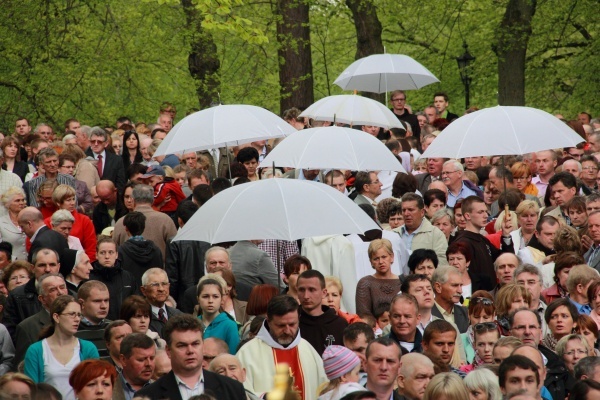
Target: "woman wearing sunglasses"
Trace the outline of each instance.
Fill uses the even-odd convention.
[[[470,324],[466,332],[461,335],[466,355],[466,360],[469,364],[473,363],[475,356],[475,343],[474,326],[481,323],[489,322],[493,322],[495,319],[496,312],[492,296],[486,291],[480,290],[472,294],[468,309],[468,313]]]

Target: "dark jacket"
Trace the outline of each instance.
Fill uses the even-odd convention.
[[[35,237],[35,239],[32,243],[28,255],[28,261],[32,264],[32,259],[37,250],[42,248],[46,248],[54,250],[59,254],[59,258],[62,257],[63,250],[68,249],[68,243],[66,239],[59,233],[45,226],[40,229]]]
[[[204,274],[204,264],[205,252],[212,246],[208,243],[199,241],[183,240],[181,241],[172,241],[167,245],[166,256],[165,269],[171,284],[170,289],[170,293],[179,303],[183,301],[185,291],[190,287],[196,286]]]
[[[121,156],[115,154],[107,151],[105,151],[105,156],[106,158],[104,164],[103,172],[100,178],[102,180],[109,180],[113,182],[118,191],[122,194],[125,188],[126,183],[125,170]],[[90,156],[95,158],[92,150],[89,147],[86,151],[86,155]]]
[[[112,219],[108,212],[108,208],[106,204],[100,203],[94,208],[92,218],[92,219],[97,236],[107,227],[112,226]],[[122,217],[128,213],[128,210],[118,196],[117,201],[115,208],[115,214],[114,219],[115,223]]]
[[[16,174],[21,179],[24,184],[25,182],[25,178],[26,176],[29,172],[29,167],[27,163],[23,161],[15,161],[12,173]],[[2,164],[2,169],[7,170],[7,168],[6,164]]]
[[[453,240],[451,237],[451,242],[460,242],[464,243],[469,247],[472,256],[470,266],[468,271],[472,282],[472,292],[480,290],[492,291],[496,285],[496,276],[493,264],[497,257],[504,252],[514,253],[514,248],[511,241],[507,246],[501,238],[501,250],[499,250],[486,238],[478,233],[463,230],[457,233]]]
[[[153,331],[158,333],[161,338],[163,338],[163,331],[165,324],[157,318],[159,317],[152,312],[151,311],[149,329]],[[184,314],[179,310],[165,305],[167,312],[167,320],[174,316]]]
[[[161,251],[151,240],[145,240],[129,239],[120,246],[118,251],[122,266],[124,270],[130,272],[137,281],[139,287],[141,284],[141,278],[144,272],[149,269],[154,267],[163,268],[163,256]]]
[[[334,309],[321,305],[322,309],[324,313],[316,317],[306,314],[301,307],[300,312],[299,324],[301,337],[310,343],[321,356],[328,345],[338,345],[343,346],[343,341],[342,334],[344,329],[348,326],[348,322],[344,319],[338,316]]]
[[[396,336],[392,329],[388,336],[388,337],[396,342],[400,346],[402,353],[402,355],[410,353],[421,353],[423,352],[422,347],[422,335],[419,329],[416,329],[415,333],[414,346],[412,350],[410,351],[409,352],[407,348],[402,347],[400,339]]]
[[[101,266],[97,260],[93,264],[93,269],[90,274],[90,280],[97,280],[105,283],[109,290],[110,296],[109,312],[107,318],[111,320],[115,320],[119,319],[120,310],[123,300],[129,296],[134,294],[138,294],[139,288],[137,281],[129,272],[122,269],[121,265],[121,261],[117,259],[114,266],[110,268]]]
[[[558,355],[548,348],[539,344],[538,349],[548,360],[546,364],[547,374],[544,385],[549,391],[554,399],[564,399],[568,397],[569,393],[576,382],[573,376],[570,374],[565,365]]]
[[[455,324],[458,328],[460,333],[465,333],[470,325],[470,322],[467,310],[465,307],[454,304],[454,316]],[[440,319],[444,319],[437,306],[432,307],[432,315]]]
[[[17,325],[15,333],[15,356],[13,360],[13,366],[15,369],[24,358],[26,352],[30,345],[39,340],[39,333],[43,327],[50,324],[52,320],[48,311],[42,308],[40,311],[24,320]]]
[[[417,137],[415,138],[420,138],[420,127],[418,119],[416,115],[412,114],[406,109],[404,109],[404,113],[401,115],[399,115],[395,113],[394,114],[398,119],[407,123],[410,124],[412,131],[412,136]],[[390,110],[393,112],[393,109]]]
[[[428,189],[432,181],[432,176],[428,173],[424,173],[423,174],[419,174],[416,176],[418,187],[417,185],[418,189],[421,193],[425,193]]]
[[[33,316],[43,309],[38,299],[38,294],[35,285],[36,280],[32,277],[27,283],[12,290],[9,294],[6,305],[4,309],[4,316],[2,321],[12,338],[14,343],[16,338],[15,333],[17,325],[29,317]]]
[[[211,395],[220,400],[246,400],[244,388],[240,382],[227,377],[216,374],[203,369],[204,383],[204,392]],[[135,396],[146,396],[153,400],[160,400],[164,399],[177,400],[188,400],[182,399],[173,370],[150,385],[137,392]]]

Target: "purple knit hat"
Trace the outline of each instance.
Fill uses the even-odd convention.
[[[336,345],[331,345],[326,348],[322,357],[325,371],[329,381],[340,377],[352,371],[356,366],[360,364],[360,360],[354,352],[345,347]]]

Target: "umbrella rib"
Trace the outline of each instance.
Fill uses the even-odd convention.
[[[284,213],[286,217],[286,221],[288,221],[286,228],[288,232],[288,239],[292,238],[292,234],[291,229],[289,222],[289,220],[287,217],[288,213],[288,209],[287,204],[285,201],[284,194],[281,187],[278,181],[277,186],[281,196],[281,200],[283,204],[284,212]],[[292,240],[296,240],[294,239],[292,239]]]
[[[215,234],[212,240],[217,237],[219,231],[225,219],[226,218],[222,218],[215,230]],[[227,208],[226,212],[222,215],[226,216],[229,212],[229,211],[233,206],[235,202],[235,198],[234,197],[230,203]],[[237,198],[242,195],[247,191],[251,189],[252,184],[250,184],[249,186],[240,191],[240,192],[236,197]]]
[[[350,139],[348,134],[344,132],[345,136],[345,138],[348,142],[349,143],[352,150],[352,155],[356,164],[357,170],[361,171],[360,170],[359,166],[360,167],[358,158],[357,157],[356,150],[354,147],[352,140]]]
[[[512,134],[515,138],[516,145],[517,145],[519,150],[518,154],[523,154],[523,151],[521,147],[520,143],[516,134],[516,131],[514,125],[512,121],[509,117],[504,107],[500,106],[498,106],[501,110],[502,112],[507,118],[509,122],[512,132]]]
[[[340,207],[343,212],[347,215],[349,219],[358,229],[362,229],[360,226],[354,219],[347,211],[347,210],[342,207]],[[330,198],[332,197],[332,196],[320,187],[318,187],[318,190],[322,192]],[[333,200],[335,200],[334,198]]]

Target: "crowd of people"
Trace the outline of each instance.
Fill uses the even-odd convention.
[[[157,123],[147,124],[120,117],[114,127],[91,127],[69,118],[61,131],[44,122],[33,127],[27,118],[18,118],[13,132],[3,134],[0,152],[0,399],[105,400],[159,399],[188,400],[280,398],[273,390],[278,365],[286,364],[291,378],[286,399],[466,400],[535,399],[600,399],[600,120],[584,112],[571,121],[557,115],[583,139],[578,146],[521,155],[456,159],[424,158],[420,155],[457,116],[449,111],[448,95],[436,92],[431,106],[413,114],[404,91],[393,91],[389,99],[403,128],[354,127],[381,140],[408,172],[258,168],[260,163],[277,142],[258,141],[232,148],[155,157],[157,148],[173,127],[177,111],[171,103],[161,105]],[[276,177],[316,181],[331,186],[351,199],[381,227],[361,234],[310,237],[300,241],[252,240],[214,244],[173,238],[203,204],[231,186]],[[300,109],[285,110],[283,118],[298,130],[331,124],[300,118]]]

